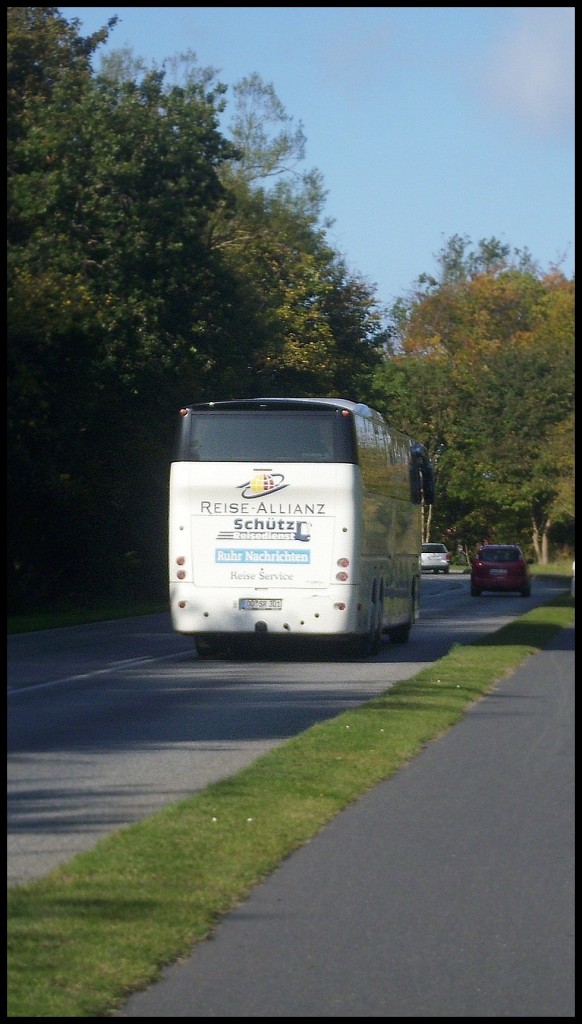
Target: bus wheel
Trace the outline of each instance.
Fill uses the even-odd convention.
[[[410,622],[390,630],[388,632],[390,642],[396,644],[400,644],[408,642],[411,628],[411,622]]]
[[[375,626],[371,634],[369,644],[370,654],[373,655],[379,653],[381,644],[381,628],[380,615],[378,615]]]
[[[374,655],[380,652],[382,629],[383,607],[383,599],[372,606],[371,622],[368,634],[362,640],[363,657]]]
[[[207,639],[196,639],[195,643],[195,647],[197,654],[200,659],[208,659],[215,658],[219,652],[214,641]]]
[[[378,620],[378,616],[375,611],[367,634],[359,636],[357,644],[358,657],[366,658],[378,653],[380,648],[380,636],[381,632]]]
[[[409,639],[410,633],[414,619],[415,599],[415,593],[413,589],[413,592],[409,608],[409,616],[408,621],[401,625],[388,630],[388,636],[391,643],[398,644],[408,643]]]

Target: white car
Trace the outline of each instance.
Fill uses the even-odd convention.
[[[431,571],[436,574],[440,572],[448,574],[452,557],[446,546],[440,543],[423,543],[421,550],[421,569],[424,571]]]

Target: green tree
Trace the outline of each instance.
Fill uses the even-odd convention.
[[[173,426],[170,411],[187,401],[228,387],[249,371],[247,355],[253,347],[253,329],[240,330],[237,296],[242,291],[229,270],[208,245],[208,221],[225,193],[216,168],[236,154],[217,128],[219,97],[195,83],[166,90],[162,72],[150,72],[138,82],[92,76],[89,59],[105,33],[84,40],[52,9],[10,9],[9,14],[9,61],[11,94],[29,88],[22,100],[11,103],[9,170],[9,478],[11,519],[10,560],[15,588],[56,597],[76,578],[78,585],[109,588],[116,577],[121,588],[129,581],[128,565],[152,565],[152,549],[164,553],[165,479]],[[142,510],[155,506],[155,529]],[[46,73],[38,73],[37,61],[46,63]]]
[[[221,178],[228,187],[229,197],[215,218],[214,243],[224,253],[237,278],[245,282],[248,292],[256,295],[257,321],[262,324],[253,362],[253,376],[263,393],[307,395],[357,394],[379,361],[385,341],[384,323],[372,289],[359,277],[348,272],[344,260],[327,244],[326,233],[331,223],[324,215],[325,191],[318,171],[299,171],[307,144],[301,123],[295,125],[282,106],[272,86],[253,73],[233,87],[234,107],[228,131],[242,158],[221,168]]]
[[[573,518],[573,504],[566,510],[562,499],[570,493],[567,458],[555,459],[552,472],[542,471],[543,455],[555,445],[556,429],[563,444],[566,436],[559,426],[568,422],[573,410],[574,333],[573,326],[573,284],[556,271],[541,276],[528,256],[518,253],[512,263],[507,249],[489,240],[463,260],[466,244],[455,236],[440,258],[441,280],[423,276],[412,296],[395,304],[392,319],[398,354],[379,371],[375,380],[376,400],[430,448],[431,453],[444,446],[439,462],[438,495],[432,526],[444,540],[459,539],[471,546],[487,536],[501,540],[516,538],[531,547],[539,561],[547,561],[558,506],[561,531]]]
[[[93,60],[117,20],[83,40],[77,21],[67,22],[55,8],[10,8],[8,33],[9,137],[8,299],[9,309],[9,477],[11,594],[38,600],[116,590],[143,594],[165,578],[167,477],[177,408],[189,402],[262,393],[306,395],[358,391],[377,364],[385,337],[372,289],[349,272],[327,241],[321,175],[297,171],[305,152],[302,127],[294,127],[271,88],[252,75],[234,88],[235,110],[230,139],[220,131],[227,88],[189,52],[150,70],[127,50],[109,55],[94,73]]]

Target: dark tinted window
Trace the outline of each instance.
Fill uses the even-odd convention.
[[[445,545],[439,544],[433,544],[430,543],[422,545],[422,553],[446,553],[447,550]]]
[[[271,463],[275,462],[334,463],[352,463],[356,461],[354,449],[353,418],[331,410],[254,410],[225,410],[193,412],[183,421],[179,447],[178,459],[186,461],[235,462]]]
[[[491,547],[482,549],[479,553],[480,560],[486,562],[512,562],[519,561],[520,557],[519,549],[514,547],[500,548]]]

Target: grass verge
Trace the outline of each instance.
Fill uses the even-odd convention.
[[[138,604],[129,602],[110,604],[94,607],[65,606],[61,608],[8,616],[7,623],[7,631],[9,635],[14,634],[97,622],[110,621],[123,618],[131,618],[143,615],[166,613],[170,610],[168,602]]]
[[[236,905],[290,853],[313,837],[326,823],[375,784],[387,778],[462,718],[470,706],[530,655],[545,647],[556,632],[574,622],[574,598],[564,595],[547,605],[538,607],[494,633],[470,645],[457,645],[440,661],[357,708],[312,727],[264,755],[237,774],[134,825],[112,834],[42,879],[8,890],[8,1017],[111,1017],[132,992],[146,987],[158,978],[164,965],[190,953],[194,945],[210,933],[222,916]]]

